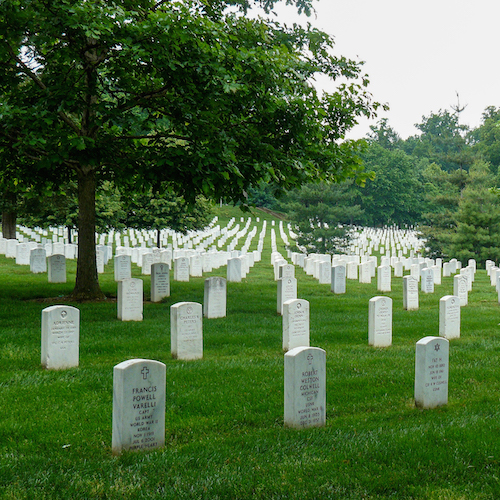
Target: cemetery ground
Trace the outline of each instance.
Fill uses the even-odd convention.
[[[283,386],[282,318],[276,314],[276,283],[270,263],[269,225],[262,259],[241,283],[227,283],[227,318],[203,319],[204,359],[190,362],[172,359],[170,352],[170,306],[181,301],[203,302],[204,279],[209,276],[225,276],[225,267],[186,282],[171,281],[171,296],[160,303],[145,302],[143,322],[123,322],[116,319],[116,301],[74,304],[81,314],[79,367],[60,371],[45,371],[40,365],[41,310],[60,301],[73,290],[75,263],[68,260],[68,283],[48,284],[46,274],[30,274],[30,269],[0,255],[0,382],[3,412],[0,422],[0,499],[98,499],[133,498],[212,499],[278,498],[407,499],[492,499],[500,497],[500,306],[484,270],[478,270],[468,304],[461,309],[461,338],[450,341],[449,397],[447,406],[425,411],[414,406],[415,343],[426,335],[438,336],[439,298],[453,293],[453,278],[444,278],[433,294],[421,294],[419,311],[403,311],[401,278],[393,278],[391,293],[377,293],[375,278],[370,285],[348,280],[346,295],[335,295],[297,267],[298,297],[310,301],[310,345],[326,350],[327,395],[326,427],[298,430],[283,427]],[[164,448],[115,456],[111,454],[113,366],[132,357],[152,359],[166,363],[166,443]],[[391,347],[377,349],[368,345],[368,299],[385,294],[393,299],[393,339]],[[101,288],[109,297],[116,296],[112,261],[100,277]],[[144,279],[144,296],[148,300],[150,281],[134,267],[133,276]]]

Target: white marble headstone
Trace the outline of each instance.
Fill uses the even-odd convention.
[[[237,257],[227,260],[227,282],[241,282],[242,278],[242,260]]]
[[[418,281],[415,277],[410,275],[403,276],[403,308],[406,310],[418,310],[419,306],[419,296]]]
[[[174,359],[190,360],[201,359],[203,355],[202,315],[202,305],[194,302],[181,302],[171,306],[171,354]]]
[[[120,321],[143,321],[143,282],[141,279],[131,278],[118,281],[117,306],[117,316]]]
[[[118,364],[113,368],[113,413],[112,436],[112,454],[119,454],[123,451],[137,451],[163,447],[165,442],[165,410],[166,388],[166,365],[158,361],[143,359],[132,359]]]
[[[42,313],[41,365],[46,368],[55,370],[76,367],[79,365],[79,342],[80,320],[80,311],[74,307],[62,305],[56,305],[45,308]]]
[[[458,296],[448,295],[441,298],[439,304],[439,335],[447,339],[460,338],[460,300]]]
[[[278,278],[282,278],[293,277],[295,278],[295,266],[292,264],[285,263],[280,265],[278,271]]]
[[[144,275],[151,275],[151,267],[153,263],[154,256],[152,252],[149,251],[142,254],[141,269],[141,274]]]
[[[207,318],[219,318],[226,317],[227,288],[226,279],[219,277],[210,277],[205,280],[204,289],[203,315]]]
[[[131,279],[131,257],[125,254],[121,254],[114,257],[114,281],[120,281],[124,279]]]
[[[151,302],[159,302],[165,297],[170,297],[170,269],[168,264],[162,263],[160,262],[152,264],[151,269]]]
[[[66,259],[64,255],[58,254],[52,254],[48,259],[48,283],[66,283]]]
[[[296,428],[304,428],[324,426],[326,421],[326,352],[322,349],[314,347],[297,347],[284,354],[284,422],[285,426]]]
[[[16,247],[16,264],[21,265],[30,265],[30,254],[31,250],[30,246],[28,242],[24,242],[26,243],[19,243]]]
[[[360,269],[359,274],[359,283],[369,284],[371,283],[372,273],[372,263],[367,261],[360,264],[359,269]]]
[[[190,277],[190,257],[179,257],[174,260],[174,280],[181,282],[188,282]]]
[[[368,338],[368,344],[377,347],[386,347],[392,345],[392,299],[389,297],[381,296],[379,297],[373,297],[369,302],[369,315]]]
[[[453,282],[454,286],[453,287],[453,295],[458,296],[460,300],[460,305],[465,307],[468,303],[468,281],[466,275],[455,275]]]
[[[339,264],[335,265],[331,268],[331,291],[335,294],[346,294],[346,268],[343,264]]]
[[[47,272],[47,266],[46,253],[45,249],[40,247],[41,248],[36,248],[31,250],[30,255],[30,269],[32,273],[43,273]]]
[[[283,312],[283,303],[290,300],[297,298],[297,279],[290,277],[288,278],[282,278],[278,279],[277,286],[277,313],[281,315]]]
[[[420,340],[416,343],[415,382],[415,403],[417,407],[426,408],[433,408],[447,404],[448,400],[449,355],[449,341],[445,338],[428,336]]]
[[[434,293],[434,272],[432,268],[426,268],[421,271],[421,291],[424,293]]]
[[[391,269],[390,265],[385,265],[377,267],[377,290],[380,292],[391,292]]]
[[[309,301],[301,299],[293,299],[283,303],[283,350],[288,351],[296,347],[305,346],[309,347],[310,343],[310,317]]]

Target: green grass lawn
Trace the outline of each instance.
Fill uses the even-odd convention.
[[[413,396],[415,344],[422,337],[438,334],[438,299],[453,292],[452,278],[445,278],[432,295],[420,295],[420,310],[408,312],[402,308],[402,280],[393,278],[392,293],[385,294],[393,298],[393,346],[384,349],[368,347],[368,300],[378,294],[374,278],[371,285],[348,281],[346,295],[334,295],[297,267],[298,296],[311,302],[311,346],[325,348],[327,355],[327,418],[325,427],[299,431],[283,427],[283,386],[282,319],[276,315],[276,284],[270,264],[270,223],[262,262],[257,264],[242,283],[228,283],[227,317],[203,321],[204,358],[197,361],[172,360],[170,353],[170,305],[182,301],[203,302],[203,278],[192,278],[189,283],[171,282],[171,297],[158,304],[145,302],[143,322],[121,322],[116,319],[116,292],[111,263],[99,280],[109,299],[101,303],[72,304],[81,310],[80,368],[46,372],[40,365],[41,310],[59,302],[73,289],[75,270],[74,262],[68,265],[68,284],[48,284],[46,275],[31,275],[28,268],[0,256],[0,392],[3,408],[0,424],[0,499],[116,499],[121,498],[224,499],[260,498],[265,499],[495,499],[500,498],[500,307],[484,270],[478,272],[468,306],[462,308],[461,338],[450,342],[449,405],[433,410],[415,409]],[[166,442],[164,449],[113,456],[111,452],[113,366],[130,358],[156,359],[167,365]],[[149,297],[149,277],[144,277],[145,298]],[[210,274],[225,276],[225,267]]]

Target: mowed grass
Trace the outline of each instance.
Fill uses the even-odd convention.
[[[0,256],[0,391],[3,409],[0,421],[0,499],[116,499],[120,498],[225,499],[362,499],[500,499],[500,306],[484,270],[479,270],[467,306],[462,309],[462,337],[450,342],[449,405],[433,410],[416,409],[413,398],[415,343],[424,336],[438,335],[438,304],[441,297],[452,293],[452,278],[445,278],[433,295],[420,294],[420,310],[411,312],[402,310],[402,279],[392,279],[393,319],[393,346],[382,349],[368,346],[368,300],[379,294],[374,278],[370,286],[348,280],[346,295],[336,295],[297,267],[298,296],[311,302],[311,345],[327,350],[327,418],[325,428],[294,430],[283,427],[283,379],[282,320],[276,313],[276,284],[270,262],[270,228],[269,224],[262,262],[257,264],[242,283],[228,283],[227,318],[203,320],[204,359],[187,362],[170,358],[170,305],[180,301],[203,302],[204,278],[192,278],[189,283],[171,282],[172,296],[159,304],[149,303],[149,277],[143,276],[146,302],[143,322],[121,322],[116,319],[116,288],[110,263],[99,281],[109,298],[106,302],[74,304],[81,312],[80,368],[48,372],[40,367],[41,309],[61,302],[74,286],[74,262],[68,265],[68,284],[48,284],[46,275],[31,275],[28,269]],[[129,358],[157,359],[167,365],[166,445],[163,449],[111,456],[113,366]],[[210,274],[225,276],[225,267]]]

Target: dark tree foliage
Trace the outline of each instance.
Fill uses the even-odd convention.
[[[340,184],[331,184],[323,183],[306,185],[289,193],[286,201],[279,206],[285,211],[294,228],[297,238],[298,249],[310,253],[333,254],[342,254],[347,253],[351,239],[352,222],[359,219],[362,213],[360,206],[355,204],[357,194],[350,181]]]
[[[96,190],[105,179],[146,190],[159,184],[161,192],[171,190],[190,202],[201,194],[211,199],[244,200],[249,188],[262,181],[274,183],[282,191],[313,180],[339,181],[363,172],[356,158],[357,144],[342,139],[360,116],[372,116],[377,106],[366,89],[368,82],[358,63],[332,55],[333,39],[314,28],[286,28],[274,22],[244,17],[243,12],[257,4],[271,10],[274,0],[187,0],[183,2],[152,0],[95,0],[89,3],[73,0],[7,0],[0,3],[0,83],[1,103],[0,155],[5,158],[8,144],[14,146],[21,161],[16,167],[15,177],[26,182],[34,175],[61,184],[71,180],[77,184],[79,245],[75,298],[102,298],[98,282],[95,256]],[[319,72],[338,82],[336,91],[320,96],[309,82]],[[310,0],[286,0],[307,14],[312,9]],[[0,165],[0,177],[8,175]],[[228,6],[236,7],[236,13],[227,11]]]

